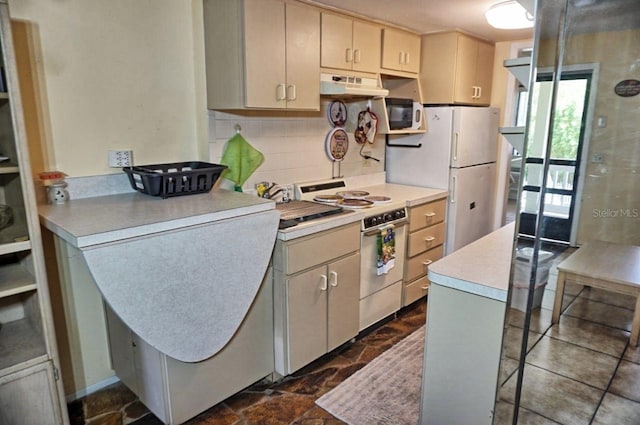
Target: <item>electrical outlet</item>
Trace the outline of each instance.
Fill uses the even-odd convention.
[[[600,153],[595,153],[592,155],[591,162],[594,163],[600,164],[604,163],[604,154]]]
[[[108,150],[108,163],[109,167],[124,167],[133,165],[133,150]]]

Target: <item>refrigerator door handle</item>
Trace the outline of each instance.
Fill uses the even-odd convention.
[[[454,136],[453,157],[453,161],[457,161],[458,151],[458,145],[459,133],[455,131]]]
[[[452,178],[451,190],[450,197],[450,203],[455,203],[455,198],[456,182],[457,178],[458,177],[454,176]]]

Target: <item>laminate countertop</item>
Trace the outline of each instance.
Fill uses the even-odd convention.
[[[515,223],[511,223],[429,265],[429,279],[435,284],[504,302],[507,300],[515,227]]]
[[[174,197],[163,199],[136,192],[72,200],[61,204],[47,204],[39,206],[39,213],[44,226],[75,247],[81,248],[93,245],[111,242],[233,218],[275,209],[275,202],[248,194],[219,189],[215,189],[208,193]]]

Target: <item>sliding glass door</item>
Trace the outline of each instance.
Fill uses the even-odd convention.
[[[592,76],[592,72],[578,71],[563,73],[559,83],[553,125],[546,191],[544,202],[543,230],[542,239],[570,243],[572,224],[575,213],[581,155],[585,139],[585,130],[587,126],[587,113]],[[540,195],[544,169],[544,158],[547,142],[547,126],[551,117],[549,105],[553,87],[552,75],[548,73],[541,73],[533,87],[531,106],[533,114],[529,129],[529,142],[527,155],[524,165],[524,182],[520,208],[520,234],[533,236],[535,232],[538,207],[538,199]]]

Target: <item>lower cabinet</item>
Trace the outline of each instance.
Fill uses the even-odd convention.
[[[269,268],[262,285],[247,316],[230,342],[219,352],[210,358],[198,363],[187,363],[176,360],[158,351],[136,335],[106,305],[106,311],[113,366],[118,376],[160,420],[168,424],[180,424],[263,378],[270,377],[273,372],[273,326],[272,269]]]
[[[360,283],[359,222],[289,242],[277,241],[274,256],[274,327],[275,371],[282,376],[292,373],[326,353],[355,337],[359,330],[359,303]],[[330,241],[334,244],[324,246],[322,254],[315,250],[316,244]],[[312,258],[322,262],[307,268],[308,260]],[[298,272],[298,267],[306,267]]]
[[[57,393],[53,370],[51,362],[45,362],[32,367],[23,369],[18,372],[0,377],[0,424],[25,424],[54,425],[62,423],[62,419],[59,401],[52,396]]]
[[[407,239],[407,256],[405,264],[402,306],[406,306],[428,294],[430,283],[427,275],[429,264],[443,257],[446,228],[444,223],[446,212],[446,198],[409,208],[409,235]]]

